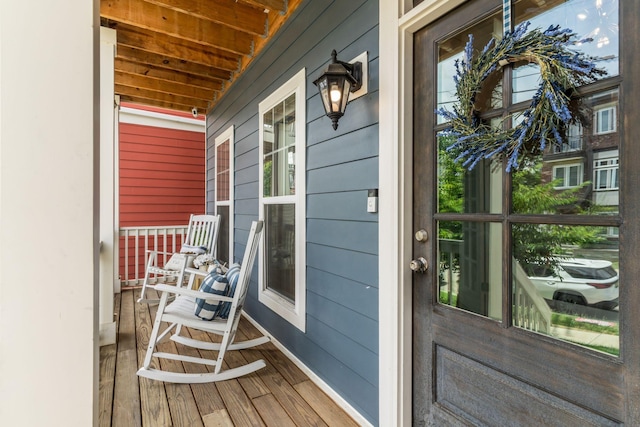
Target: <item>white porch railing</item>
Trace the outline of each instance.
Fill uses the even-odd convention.
[[[513,325],[522,328],[548,334],[551,332],[551,310],[546,302],[539,294],[519,263],[513,260],[513,277],[514,281],[513,290]],[[446,296],[447,303],[453,305],[457,298],[459,273],[454,267],[462,252],[463,240],[439,239],[439,246],[441,269],[440,284],[440,292]]]
[[[134,286],[143,284],[146,265],[148,259],[147,250],[152,250],[171,253],[179,251],[182,244],[185,241],[188,225],[176,225],[171,226],[131,227],[122,227],[119,231],[119,278],[121,286]],[[168,256],[159,254],[159,264],[163,264],[168,260]]]
[[[541,297],[528,277],[518,262],[513,259],[513,274],[515,283],[513,297],[513,319],[514,325],[526,329],[548,334],[551,334],[551,310],[545,300]]]

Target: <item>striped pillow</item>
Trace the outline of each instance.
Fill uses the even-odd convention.
[[[207,253],[208,248],[205,246],[197,246],[185,244],[183,244],[181,248],[180,253],[185,254],[194,254],[198,255]]]
[[[200,287],[200,292],[216,295],[226,296],[229,289],[229,283],[226,276],[213,272],[205,277]],[[225,304],[218,299],[212,298],[196,298],[195,303],[195,315],[205,320],[213,320],[219,313],[222,304]]]
[[[226,274],[226,277],[228,281],[228,285],[227,296],[233,297],[237,284],[241,267],[239,263],[233,263],[229,268]],[[221,318],[226,319],[229,315],[231,307],[231,302],[223,302],[219,304],[219,308],[217,314]]]

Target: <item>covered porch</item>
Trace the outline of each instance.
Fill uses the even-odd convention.
[[[356,422],[300,369],[271,342],[250,350],[232,351],[226,357],[226,363],[233,365],[262,358],[268,363],[266,367],[250,375],[222,382],[203,384],[174,384],[154,381],[136,376],[140,361],[144,357],[155,313],[155,307],[136,303],[141,289],[128,287],[115,296],[115,309],[117,324],[117,342],[100,348],[99,426],[224,426],[358,426]],[[245,338],[251,338],[260,335],[255,326],[243,316],[237,333]],[[177,351],[184,354],[197,351],[167,339],[163,342],[164,351]],[[201,365],[174,362],[166,369],[193,372],[206,368]],[[187,330],[193,336],[203,332]],[[212,341],[218,339],[211,334]]]

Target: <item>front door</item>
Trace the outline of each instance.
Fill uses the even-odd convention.
[[[580,124],[566,124],[559,141],[549,143],[543,154],[529,156],[510,172],[497,161],[482,158],[470,171],[454,159],[461,151],[447,150],[456,138],[441,132],[448,123],[434,112],[441,107],[451,111],[457,100],[455,93],[456,61],[465,61],[465,47],[472,34],[474,55],[478,55],[492,37],[502,38],[505,18],[502,0],[473,0],[415,34],[414,46],[413,243],[413,425],[564,426],[640,425],[640,324],[635,316],[640,303],[640,261],[640,145],[636,139],[640,132],[640,86],[637,82],[640,3],[614,0],[515,0],[509,12],[514,26],[529,20],[529,30],[558,24],[594,41],[574,47],[598,58],[597,64],[608,72],[596,82],[578,89],[585,120]],[[493,72],[475,98],[481,123],[503,129],[518,126],[540,83],[540,67],[522,61]]]

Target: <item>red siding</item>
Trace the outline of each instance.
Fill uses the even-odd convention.
[[[187,224],[191,213],[204,213],[205,207],[205,133],[120,123],[119,142],[119,193],[120,227],[139,226],[176,225]]]

